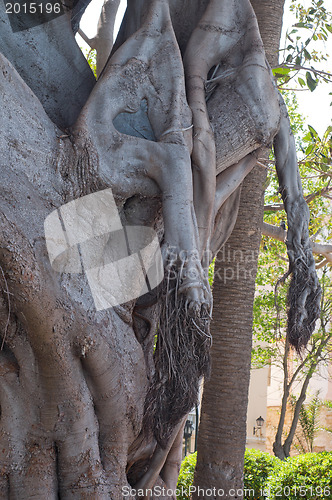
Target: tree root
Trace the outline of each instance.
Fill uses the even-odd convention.
[[[299,351],[306,346],[315,327],[315,323],[320,314],[320,306],[321,290],[317,275],[309,237],[308,227],[309,223],[309,209],[303,195],[300,176],[297,164],[295,141],[291,131],[287,110],[283,98],[279,96],[281,115],[280,129],[274,140],[274,148],[276,159],[276,167],[279,180],[280,190],[287,214],[288,224],[287,238],[286,242],[289,259],[289,274],[291,274],[291,280],[288,293],[288,316],[287,335],[291,345]]]
[[[143,426],[146,431],[152,429],[159,445],[163,448],[167,447],[168,440],[178,422],[197,404],[201,377],[209,376],[210,364],[209,351],[211,343],[209,328],[211,316],[211,297],[208,284],[201,267],[200,286],[205,288],[209,300],[205,299],[203,303],[194,301],[195,305],[190,307],[187,296],[180,292],[181,274],[172,262],[168,270],[168,276],[162,299],[163,306],[161,313],[155,357],[156,372],[146,398]]]
[[[140,480],[134,486],[134,490],[143,490],[147,491],[152,489],[156,483],[159,476],[164,466],[167,467],[167,460],[172,454],[174,446],[174,453],[177,455],[179,451],[181,452],[183,430],[185,422],[185,418],[174,427],[167,441],[167,445],[163,447],[158,444],[150,460],[148,469]],[[174,486],[174,478],[176,484],[177,474],[176,479],[173,470],[171,474],[168,470],[167,485],[168,489]],[[140,498],[145,500],[150,498],[151,495],[147,494]]]

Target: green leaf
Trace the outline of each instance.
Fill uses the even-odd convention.
[[[303,51],[306,59],[309,60],[311,60],[311,55],[305,48]]]
[[[304,78],[299,77],[298,80],[299,83],[301,87],[305,87],[306,83],[303,79]]]
[[[328,126],[325,132],[324,133],[324,139],[327,139],[330,134],[332,134],[332,126]]]
[[[312,77],[311,73],[308,70],[306,73],[306,78],[307,84],[311,92],[313,92],[317,86],[318,83],[316,79],[315,81]]]
[[[314,146],[315,145],[311,144],[306,148],[305,153],[307,157],[313,150],[314,148]]]
[[[308,125],[308,128],[312,137],[313,138],[319,140],[319,137],[317,131],[310,125]]]
[[[295,62],[296,65],[300,66],[301,64],[302,58],[301,56],[297,56]]]
[[[284,76],[289,74],[290,72],[290,68],[276,67],[278,68],[274,68],[272,71],[275,76],[278,75]]]
[[[312,141],[312,137],[309,131],[302,139],[305,142],[310,142]]]

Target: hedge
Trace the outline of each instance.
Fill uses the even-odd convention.
[[[246,449],[245,453],[244,468],[244,490],[250,490],[250,492],[254,491],[254,495],[245,496],[244,500],[264,500],[265,496],[262,494],[267,480],[273,469],[277,469],[281,461],[274,456],[256,449]]]
[[[282,462],[278,469],[272,472],[267,481],[266,486],[267,500],[273,500],[283,499],[292,500],[306,499],[315,500],[325,500],[332,499],[332,452],[322,452],[320,453],[309,453],[290,458]]]
[[[186,456],[181,465],[177,486],[178,491],[181,493],[177,495],[177,500],[190,500],[190,497],[185,493],[189,491],[189,486],[193,485],[195,467],[196,467],[197,452]]]
[[[319,500],[332,500],[332,452],[308,453],[282,461],[267,453],[254,449],[247,449],[245,453],[244,476],[244,492],[248,493],[243,496],[244,500],[298,500],[302,499]],[[180,493],[176,500],[191,500],[186,493],[193,482],[196,459],[196,453],[186,457],[182,464],[177,487]]]

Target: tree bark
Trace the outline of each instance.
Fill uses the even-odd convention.
[[[211,295],[206,270],[211,257],[226,240],[234,227],[240,198],[241,183],[254,166],[257,153],[280,135],[280,103],[265,56],[256,19],[248,0],[185,2],[174,0],[131,1],[113,53],[96,84],[74,41],[69,14],[14,35],[2,9],[4,55],[0,54],[1,115],[0,154],[2,182],[0,204],[0,258],[2,347],[1,351],[0,434],[1,491],[3,498],[94,498],[115,500],[132,496],[130,488],[141,488],[136,497],[147,497],[154,485],[176,485],[184,420],[198,398],[200,379],[209,372]],[[239,340],[236,353],[243,370],[244,389],[238,391],[239,423],[244,423],[249,368],[251,307],[259,241],[262,171],[259,166],[245,185],[241,219],[227,249],[231,252],[230,262],[224,261],[225,281],[229,271],[240,274],[249,269],[245,285],[235,279],[221,292],[228,302],[224,310],[239,316],[234,328]],[[224,350],[225,360],[234,370],[233,353]],[[237,479],[242,464],[230,462]],[[238,268],[236,260],[239,250],[243,258],[244,268]],[[237,293],[244,310],[233,309]],[[77,4],[79,14],[88,2],[83,0]],[[243,442],[234,447],[239,460]],[[288,141],[279,140],[287,153]],[[231,343],[229,327],[224,336]],[[144,241],[147,231],[153,241]]]
[[[214,302],[214,313],[211,327],[213,339],[212,350],[212,369],[211,380],[205,383],[198,443],[197,466],[195,476],[195,487],[202,488],[203,492],[194,494],[193,499],[212,498],[204,495],[211,487],[223,490],[225,499],[243,499],[243,468],[246,437],[246,420],[251,360],[253,305],[257,264],[263,218],[263,185],[267,173],[258,165],[243,183],[238,218],[234,229],[229,239],[216,258],[213,290]],[[270,64],[277,63],[284,0],[259,2],[254,0],[252,4],[256,13],[266,53]]]
[[[13,33],[9,17],[6,13],[6,6],[2,3],[0,7],[1,33],[0,31],[1,52],[13,65],[25,82],[39,99],[45,111],[56,125],[64,129],[74,124],[95,83],[95,78],[88,64],[76,42],[71,27],[69,13],[56,18],[45,24],[36,25],[29,29],[22,29]],[[23,22],[26,18],[22,14]]]
[[[241,200],[237,222],[231,236],[226,244],[216,257],[214,287],[214,311],[212,325],[212,370],[211,379],[204,384],[204,388],[201,418],[198,441],[198,455],[195,485],[208,492],[194,495],[193,498],[209,498],[209,489],[213,488],[224,490],[224,495],[216,495],[211,498],[242,498],[241,493],[232,493],[242,488],[243,462],[246,433],[246,413],[250,371],[252,336],[252,309],[260,239],[261,221],[261,212],[263,203],[262,186],[264,176],[260,167],[256,167],[244,183],[241,194]]]

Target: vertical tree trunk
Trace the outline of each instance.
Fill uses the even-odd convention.
[[[231,236],[216,258],[214,289],[214,310],[212,326],[213,343],[212,352],[212,378],[205,384],[198,444],[198,455],[195,479],[196,492],[192,495],[194,499],[212,498],[243,499],[243,465],[246,435],[246,422],[251,356],[254,289],[263,215],[263,185],[267,172],[261,167],[257,166],[243,183],[238,219]],[[252,4],[257,16],[268,60],[272,66],[277,63],[284,0],[273,1],[269,0],[262,1],[253,0]],[[215,488],[215,495],[211,497],[211,488]]]
[[[212,375],[210,380],[205,384],[200,428],[198,442],[198,462],[195,480],[196,485],[206,490],[212,487],[224,489],[224,498],[242,498],[241,494],[234,496],[232,489],[239,490],[242,486],[243,459],[246,435],[246,419],[251,355],[252,333],[252,308],[259,247],[262,213],[264,171],[259,166],[248,177],[243,187],[238,219],[230,239],[217,256],[216,263],[214,289],[214,313],[212,325],[213,344],[212,349]],[[206,498],[201,494],[193,498]],[[220,498],[221,493],[215,497]]]

